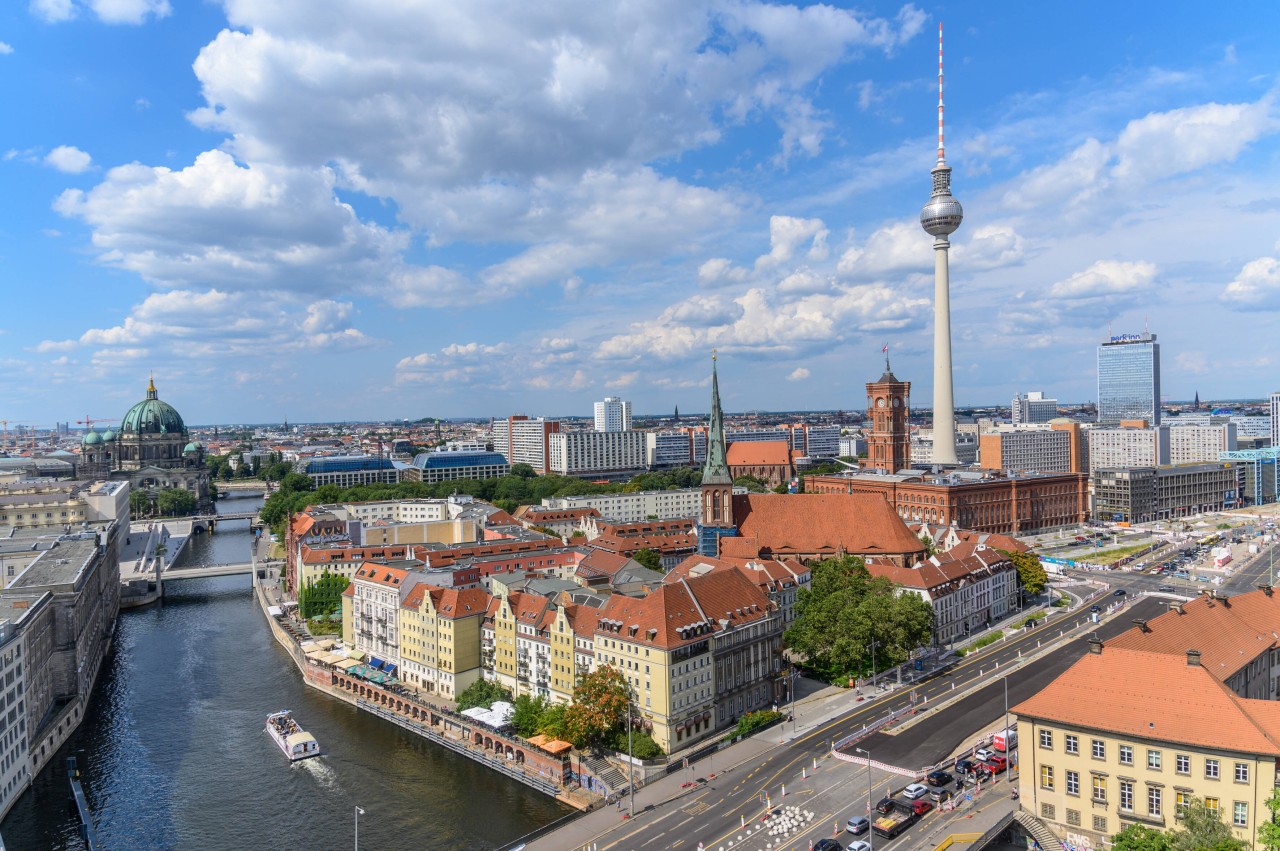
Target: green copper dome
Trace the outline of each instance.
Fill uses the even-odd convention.
[[[102,443],[102,437],[98,432],[90,430],[82,437],[82,445],[96,445]]]
[[[101,435],[102,442],[110,442],[115,440],[116,434],[111,428],[107,428]]]
[[[124,416],[121,426],[121,434],[183,434],[187,430],[181,417],[173,407],[158,399],[153,380],[149,386],[146,399],[134,405]]]
[[[201,451],[201,443],[194,441],[188,443],[184,449],[184,453],[197,453]]]

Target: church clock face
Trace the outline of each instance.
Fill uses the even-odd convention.
[[[893,407],[897,409],[900,405],[900,398],[895,396],[893,399]]]
[[[876,400],[876,406],[879,408],[885,408],[885,398],[880,398]]]

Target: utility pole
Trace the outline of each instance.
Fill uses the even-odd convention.
[[[633,726],[631,718],[631,687],[628,683],[628,746],[629,768],[629,817],[634,817],[634,768],[633,743],[632,736]]]
[[[867,788],[867,807],[868,829],[867,842],[868,840],[868,848],[873,851],[874,845],[874,831],[870,825],[872,791],[871,756],[869,752],[870,751],[855,747],[855,752],[864,754],[867,759],[867,771],[868,775]]]

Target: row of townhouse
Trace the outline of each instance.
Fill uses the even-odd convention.
[[[356,653],[397,674],[407,686],[451,700],[481,676],[513,691],[567,704],[582,675],[606,665],[617,667],[629,681],[640,722],[666,751],[679,750],[735,723],[742,714],[773,705],[779,698],[782,636],[798,589],[808,582],[808,572],[798,566],[771,562],[697,559],[691,568],[635,589],[637,596],[599,593],[562,579],[491,581],[492,594],[482,588],[440,588],[422,580],[424,573],[372,562],[359,566],[343,599],[344,630]]]

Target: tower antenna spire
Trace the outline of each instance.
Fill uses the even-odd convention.
[[[939,163],[945,163],[944,126],[944,111],[943,88],[944,84],[943,63],[943,24],[939,21],[938,42],[938,149],[937,158]]]

